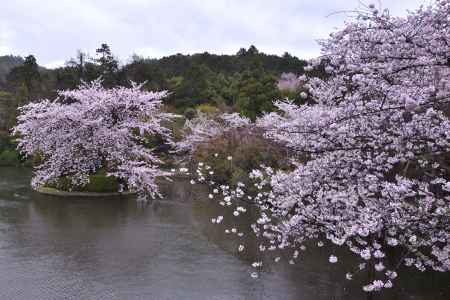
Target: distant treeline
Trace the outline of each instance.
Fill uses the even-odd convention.
[[[84,81],[91,81],[101,77],[105,86],[110,87],[119,85],[128,86],[131,81],[140,83],[145,82],[144,88],[150,90],[167,90],[172,92],[166,101],[169,108],[179,113],[188,113],[200,106],[215,109],[237,111],[253,119],[262,112],[272,110],[272,100],[286,96],[277,88],[277,81],[282,73],[302,74],[307,62],[287,53],[281,56],[260,53],[255,46],[240,49],[235,55],[219,55],[204,53],[189,55],[178,54],[157,59],[150,59],[134,55],[129,63],[121,66],[107,44],[102,44],[96,51],[96,55],[91,57],[80,51],[63,66],[55,69],[46,69],[39,66],[34,56],[30,55],[24,58],[13,56],[0,57],[0,130],[4,130],[14,123],[16,107],[37,99],[54,97],[57,90],[74,88]],[[313,75],[320,76],[322,72],[317,69]],[[291,95],[294,99],[297,95]]]

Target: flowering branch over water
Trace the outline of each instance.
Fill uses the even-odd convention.
[[[250,201],[257,206],[260,215],[253,226],[254,231],[261,239],[260,251],[290,248],[303,249],[307,240],[319,240],[318,246],[327,241],[334,245],[345,246],[361,260],[357,267],[347,273],[346,278],[351,280],[354,273],[371,266],[377,275],[362,288],[369,292],[392,287],[399,265],[412,266],[421,271],[429,269],[444,272],[450,271],[450,182],[447,156],[450,152],[450,123],[448,119],[450,95],[450,0],[438,0],[433,5],[411,13],[405,18],[391,17],[387,11],[380,12],[371,6],[354,21],[321,43],[323,56],[313,61],[307,71],[321,63],[329,75],[328,79],[302,78],[314,105],[297,106],[288,101],[276,101],[277,112],[267,114],[256,121],[256,126],[264,130],[266,138],[284,145],[306,159],[294,162],[295,168],[290,171],[276,171],[266,167],[249,174],[255,181],[256,193],[241,186],[234,188],[213,186],[214,190],[223,194],[222,205],[234,207],[237,215],[241,213],[231,201]],[[403,255],[394,255],[398,260],[394,264],[386,258],[397,248],[403,250]],[[330,263],[339,263],[339,259],[333,252],[329,258]],[[200,175],[199,181],[215,184]]]

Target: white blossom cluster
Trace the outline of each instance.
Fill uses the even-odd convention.
[[[298,162],[294,171],[266,175],[258,173],[270,191],[261,207],[267,206],[271,221],[265,223],[260,233],[282,244],[295,247],[306,240],[324,237],[335,245],[345,245],[363,260],[371,262],[379,275],[388,266],[384,259],[390,247],[401,247],[404,251],[399,261],[422,270],[450,271],[450,200],[448,170],[444,157],[450,152],[450,122],[445,110],[450,101],[450,1],[442,0],[410,14],[405,18],[394,18],[386,12],[380,13],[373,7],[360,18],[321,43],[323,55],[320,60],[313,61],[312,66],[321,62],[330,76],[325,80],[314,78],[307,85],[316,105],[297,106],[288,102],[276,102],[279,112],[267,114],[256,122],[265,131],[267,138],[281,142],[298,153],[308,156],[305,162]],[[364,287],[364,291],[375,291],[392,286],[393,277],[381,276]],[[334,256],[330,256],[330,262],[337,262]]]
[[[256,126],[264,131],[266,138],[283,144],[302,157],[291,171],[276,171],[266,168],[253,171],[250,177],[255,180],[256,194],[227,187],[223,190],[223,206],[235,209],[242,200],[250,201],[257,206],[260,215],[252,227],[257,236],[263,240],[259,247],[260,251],[290,248],[304,250],[306,240],[318,240],[317,246],[321,247],[325,241],[338,246],[345,246],[362,261],[345,276],[352,281],[353,275],[369,267],[374,269],[375,277],[363,287],[363,291],[372,292],[391,287],[401,264],[421,270],[450,271],[450,167],[445,158],[450,152],[450,124],[448,113],[450,106],[450,0],[437,0],[431,5],[410,13],[406,18],[391,17],[387,11],[380,12],[372,6],[342,30],[332,34],[330,38],[321,42],[323,56],[304,70],[312,70],[320,63],[329,76],[325,79],[311,78],[304,85],[315,104],[298,106],[288,101],[276,102],[277,111],[257,119]],[[331,253],[329,263],[339,263],[339,258]],[[386,259],[390,254],[395,261]]]
[[[277,83],[277,86],[279,90],[284,91],[292,91],[294,92],[298,90],[301,86],[302,82],[302,78],[293,73],[282,73]]]
[[[171,144],[171,132],[160,124],[164,121],[170,120],[175,116],[161,111],[161,99],[166,96],[166,92],[143,92],[140,85],[133,84],[131,88],[120,87],[106,90],[101,86],[101,82],[97,80],[89,84],[83,84],[78,89],[58,92],[59,97],[53,101],[44,100],[21,107],[18,124],[12,132],[18,136],[18,148],[27,156],[37,155],[41,162],[35,169],[32,184],[35,188],[50,183],[64,176],[69,178],[74,186],[81,186],[88,183],[90,175],[100,168],[106,168],[110,176],[124,179],[131,190],[153,197],[158,196],[158,189],[155,181],[156,177],[170,175],[158,168],[159,160],[152,150],[144,146],[148,136],[159,135]]]

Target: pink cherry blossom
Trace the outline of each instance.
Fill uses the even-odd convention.
[[[161,124],[174,118],[174,115],[163,112],[161,99],[166,96],[166,92],[143,92],[141,86],[133,83],[131,88],[119,87],[111,89],[103,89],[101,82],[97,80],[89,84],[83,84],[78,89],[58,92],[58,97],[52,101],[45,99],[39,102],[29,104],[21,108],[18,123],[12,132],[18,136],[18,149],[27,156],[37,155],[41,161],[35,168],[32,184],[35,188],[51,183],[64,176],[69,178],[74,186],[82,186],[88,183],[90,174],[101,168],[106,168],[108,175],[124,180],[130,190],[136,191],[142,196],[154,197],[159,195],[155,179],[161,176],[169,176],[170,172],[162,171],[159,167],[160,161],[152,150],[144,146],[149,137],[157,135],[171,143],[171,132]]]
[[[326,79],[312,78],[304,85],[313,104],[298,106],[289,101],[275,101],[276,111],[258,118],[255,126],[264,131],[266,138],[283,145],[295,153],[292,170],[278,171],[263,167],[250,173],[258,192],[250,197],[260,213],[252,227],[254,233],[270,247],[302,249],[307,240],[327,240],[336,246],[347,247],[360,261],[356,268],[358,272],[369,266],[379,272],[388,269],[383,280],[377,278],[364,286],[364,290],[370,292],[392,287],[397,268],[402,264],[421,270],[450,271],[450,180],[445,155],[450,152],[450,124],[448,113],[450,96],[450,0],[436,0],[431,6],[423,7],[403,18],[391,16],[387,11],[380,12],[371,7],[326,40],[320,41],[323,56],[312,61],[304,70],[312,70],[321,64],[328,75]],[[223,192],[228,206],[235,207],[232,203],[242,201],[230,187]],[[388,246],[402,249],[403,254],[386,260]],[[205,141],[209,135],[201,133],[207,128],[193,130],[195,139]],[[220,134],[226,130],[221,128],[212,134]],[[334,256],[329,256],[330,262],[335,262]]]

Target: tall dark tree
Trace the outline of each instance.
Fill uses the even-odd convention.
[[[261,68],[250,70],[248,70],[242,73],[235,88],[236,92],[235,101],[234,105],[237,111],[253,120],[264,112],[268,112],[273,110],[273,102],[275,99],[279,99],[281,94],[276,85],[276,78],[272,75],[266,72]]]
[[[103,83],[105,87],[112,87],[118,84],[118,80],[119,62],[114,56],[111,51],[109,45],[104,42],[96,51],[97,56],[94,60],[99,66],[99,70],[101,75],[103,79]]]
[[[88,58],[88,54],[80,50],[77,50],[77,52],[76,57],[71,59],[67,62],[67,66],[75,68],[77,71],[78,78],[81,80],[85,80],[85,66],[87,62]]]
[[[247,51],[247,55],[255,55],[259,54],[259,50],[253,45],[251,45]]]
[[[32,88],[32,81],[35,80],[40,80],[40,74],[38,68],[39,67],[37,63],[36,58],[32,55],[30,55],[26,57],[24,63],[22,67],[24,79],[27,86],[30,91]]]
[[[175,106],[179,108],[199,105],[200,104],[209,102],[208,94],[209,82],[209,78],[214,75],[211,70],[207,66],[203,65],[194,65],[189,68],[184,75],[181,81],[177,81],[177,85],[173,89],[174,92],[170,99]]]
[[[237,51],[236,56],[241,57],[241,56],[245,56],[247,54],[247,50],[244,48],[240,48],[238,52]]]
[[[39,71],[39,67],[37,63],[36,58],[32,55],[28,55],[25,59],[23,64],[12,69],[7,77],[7,81],[10,88],[14,91],[16,91],[24,85],[27,90],[27,92],[30,96],[32,95],[37,97],[41,96],[41,75]]]

